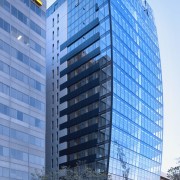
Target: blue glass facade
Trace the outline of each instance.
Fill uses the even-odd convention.
[[[0,3],[0,179],[19,179],[28,180],[32,179],[32,175],[36,170],[39,171],[43,168],[45,159],[45,81],[45,40],[46,36],[45,31],[46,24],[45,22],[46,0],[42,0],[43,4],[40,8],[32,0],[1,0]]]
[[[151,9],[145,4],[143,5],[140,1],[137,3],[133,2],[111,0],[111,6],[113,49],[113,105],[112,109],[113,113],[112,122],[111,149],[109,171],[114,174],[113,178],[120,176],[128,177],[130,179],[159,179],[159,175],[161,171],[162,138],[163,103],[162,100],[162,84],[160,62],[156,31],[151,12]]]
[[[66,157],[66,161],[58,163],[59,167],[63,165],[74,165],[78,161],[82,161],[98,171],[104,171],[110,173],[113,180],[117,179],[148,180],[155,180],[160,178],[161,164],[162,159],[163,101],[162,83],[160,59],[156,29],[153,16],[152,11],[146,1],[136,0],[94,0],[90,1],[86,0],[67,0],[67,41],[61,44],[60,48],[60,52],[64,53],[60,59],[60,78],[64,78],[60,86],[59,93],[64,92],[60,96],[60,104],[67,103],[65,107],[60,110],[59,116],[64,122],[60,123],[59,128],[65,134],[60,137],[58,143],[63,144],[68,143],[59,152],[59,156],[62,158]]]

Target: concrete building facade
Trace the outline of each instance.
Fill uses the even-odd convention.
[[[46,52],[46,66],[47,64],[46,77],[47,81],[46,92],[47,109],[46,118],[47,122],[46,131],[46,166],[49,172],[50,169],[57,170],[59,169],[59,163],[61,160],[59,156],[59,151],[61,147],[59,143],[59,137],[62,136],[64,132],[59,131],[60,119],[59,115],[59,111],[67,106],[67,104],[61,105],[59,100],[63,93],[65,94],[68,92],[60,92],[60,82],[68,81],[66,77],[60,78],[60,68],[66,68],[61,66],[60,65],[60,58],[67,53],[63,52],[65,53],[60,52],[60,44],[67,40],[67,1],[57,1],[56,4],[50,7],[47,12],[47,17],[49,12],[54,14],[51,14],[51,18],[47,18],[47,25],[46,29],[47,35],[46,42],[47,40],[46,47],[47,51]],[[62,117],[60,121],[63,121]]]
[[[45,30],[45,23],[46,0],[1,0],[0,3],[0,179],[20,179],[27,180],[31,179],[31,174],[37,169],[41,169],[44,167],[45,153],[45,85],[45,39],[46,35]]]

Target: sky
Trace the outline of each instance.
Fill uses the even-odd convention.
[[[163,154],[162,171],[166,172],[169,168],[176,165],[177,159],[180,155],[180,0],[146,0],[151,6],[153,10],[157,29],[160,49],[162,70],[163,82],[163,87],[164,109],[164,133]],[[48,7],[56,0],[47,0],[47,7]]]
[[[153,10],[158,34],[161,59],[162,70],[163,82],[164,108],[164,136],[163,155],[163,159],[162,170],[165,171],[172,166],[176,165],[177,159],[180,155],[180,95],[180,18],[180,0],[147,0],[151,6]]]

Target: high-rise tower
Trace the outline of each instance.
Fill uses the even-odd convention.
[[[62,165],[73,166],[79,161],[85,162],[89,166],[98,171],[105,171],[112,175],[112,179],[152,180],[156,180],[160,179],[162,150],[163,110],[162,83],[160,59],[156,29],[151,8],[146,1],[136,0],[58,0],[47,10],[47,120],[47,140],[46,145],[47,151],[46,164],[46,168],[51,171],[58,170]]]
[[[21,179],[26,180],[31,179],[31,173],[33,173],[35,169],[40,169],[44,166],[45,146],[45,20],[46,0],[0,0],[0,179]]]

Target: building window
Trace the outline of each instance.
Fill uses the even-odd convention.
[[[58,132],[56,132],[56,137],[58,142]]]
[[[54,27],[54,17],[52,20],[52,27]]]
[[[57,77],[59,74],[59,65],[57,68]]]
[[[57,14],[57,23],[59,23],[59,14]]]
[[[52,46],[52,51],[54,54],[54,43]]]
[[[57,42],[57,49],[59,49],[59,39]]]
[[[54,41],[54,30],[52,33],[52,38]]]
[[[59,62],[59,52],[57,55],[57,62]]]
[[[57,29],[57,36],[59,36],[59,26]]]
[[[54,78],[54,70],[52,70],[52,78]]]
[[[53,169],[53,160],[52,158],[51,166]]]
[[[59,78],[57,81],[57,90],[59,87]]]
[[[52,95],[52,104],[54,104],[54,95]]]

